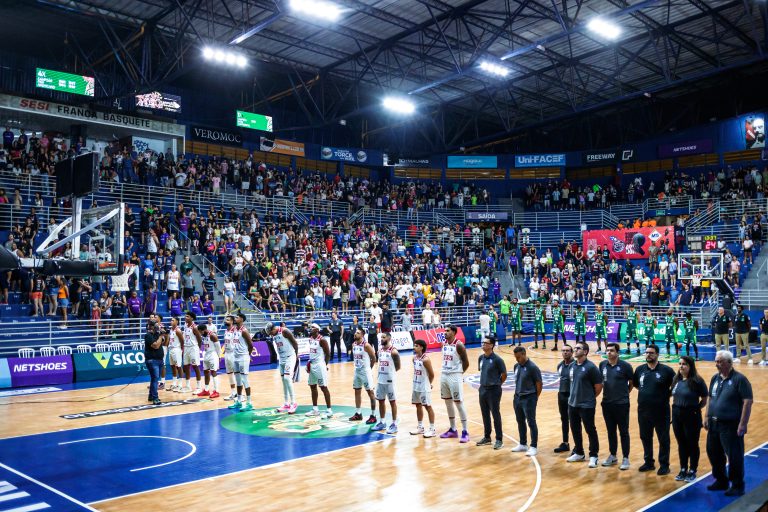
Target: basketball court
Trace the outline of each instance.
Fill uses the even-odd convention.
[[[226,408],[227,402],[161,391],[162,407],[146,404],[146,383],[125,379],[94,387],[62,386],[0,397],[5,420],[0,443],[3,506],[13,510],[95,510],[116,511],[163,507],[238,510],[254,507],[265,510],[316,508],[346,510],[391,510],[400,507],[427,510],[466,510],[469,502],[473,507],[516,510],[583,510],[608,499],[616,510],[719,509],[730,501],[721,494],[707,492],[709,466],[701,436],[702,456],[698,480],[690,485],[673,481],[678,468],[675,441],[672,435],[672,474],[661,478],[654,473],[637,473],[642,461],[633,392],[631,470],[621,472],[616,467],[589,469],[585,463],[570,464],[551,451],[560,443],[556,366],[560,357],[546,349],[528,351],[543,372],[544,388],[538,405],[539,456],[532,458],[510,452],[518,435],[512,407],[513,390],[508,384],[501,403],[506,445],[499,451],[473,445],[483,434],[476,392],[478,349],[470,349],[470,368],[465,375],[465,397],[470,420],[471,443],[462,445],[455,439],[426,438],[408,435],[416,426],[415,407],[410,404],[411,354],[403,354],[403,368],[398,374],[400,430],[396,436],[370,432],[367,425],[346,421],[353,414],[352,363],[332,364],[330,370],[334,417],[328,420],[304,417],[311,400],[305,379],[296,385],[300,410],[293,416],[273,412],[282,397],[282,387],[274,368],[250,373],[255,411],[237,414]],[[768,403],[756,399],[746,439],[747,491],[768,478]],[[737,368],[748,376],[756,390],[768,383],[768,369],[744,364]],[[438,390],[433,389],[437,431],[443,432],[449,423]],[[599,407],[597,417],[601,460],[607,456],[607,438]],[[707,381],[715,369],[712,361],[702,361],[698,367]],[[510,369],[514,362],[510,345],[497,348]]]

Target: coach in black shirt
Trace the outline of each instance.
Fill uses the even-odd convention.
[[[520,444],[511,451],[516,452],[525,452],[529,456],[537,456],[538,429],[536,419],[537,402],[542,389],[542,378],[540,370],[536,364],[528,358],[525,348],[519,346],[514,349],[514,355],[517,362],[513,369],[515,381],[515,393],[513,403],[518,427]],[[529,448],[527,438],[526,421],[530,430],[531,440]]]
[[[752,387],[746,377],[733,369],[733,355],[728,351],[718,351],[714,360],[719,373],[711,377],[705,427],[708,431],[706,448],[712,467],[712,472],[715,482],[707,487],[708,490],[726,490],[730,479],[731,486],[725,494],[729,496],[739,496],[744,494],[744,441],[753,401]],[[726,476],[726,456],[728,464],[728,473]]]
[[[645,352],[647,363],[638,367],[634,372],[633,383],[634,387],[638,389],[638,420],[645,461],[638,471],[643,472],[655,470],[655,463],[653,455],[653,435],[655,430],[659,443],[659,459],[660,467],[656,474],[661,475],[669,475],[670,437],[670,403],[671,387],[675,372],[668,366],[658,363],[659,348],[655,345],[648,345]]]
[[[557,373],[559,374],[558,407],[560,416],[563,442],[558,447],[554,449],[554,453],[561,453],[570,451],[569,440],[569,427],[568,402],[570,395],[571,382],[570,379],[570,368],[573,362],[573,348],[566,343],[561,350],[563,360],[557,365]]]
[[[574,446],[573,454],[568,458],[566,462],[579,462],[585,459],[582,437],[582,423],[587,433],[589,441],[589,468],[596,468],[599,449],[599,440],[594,421],[597,401],[596,400],[602,391],[603,385],[603,379],[596,365],[587,359],[589,348],[588,344],[583,341],[575,344],[574,350],[575,356],[575,361],[570,367],[571,390],[569,400],[569,416]]]
[[[492,336],[486,336],[482,342],[483,354],[479,356],[478,362],[480,373],[479,399],[484,428],[484,437],[476,445],[481,446],[491,444],[491,418],[493,418],[493,425],[497,439],[493,448],[497,450],[503,447],[503,438],[502,423],[500,411],[500,405],[502,394],[502,386],[508,376],[504,360],[493,351],[496,344],[496,338]]]
[[[606,345],[607,360],[600,361],[599,370],[603,377],[603,392],[602,409],[608,435],[610,455],[601,465],[608,466],[617,464],[618,460],[616,456],[618,445],[616,432],[618,427],[623,457],[620,470],[629,469],[630,440],[629,431],[629,419],[630,405],[629,394],[633,386],[632,382],[634,371],[631,365],[626,361],[619,359],[620,345],[612,342]]]
[[[725,350],[729,350],[729,330],[732,325],[731,320],[728,315],[726,315],[724,307],[719,307],[718,312],[713,321],[713,328],[715,335],[716,349],[721,350],[722,346],[725,345]]]

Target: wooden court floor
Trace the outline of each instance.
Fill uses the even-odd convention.
[[[636,471],[643,459],[636,419],[635,392],[631,412],[631,470],[621,472],[616,467],[589,469],[585,463],[567,464],[564,455],[552,453],[561,440],[556,390],[543,390],[538,407],[539,455],[533,459],[510,451],[517,437],[511,392],[505,392],[501,403],[506,441],[504,449],[498,451],[473,445],[483,435],[476,389],[465,383],[465,398],[470,420],[471,443],[461,446],[457,440],[425,439],[407,433],[416,426],[415,409],[410,403],[412,369],[410,353],[403,356],[403,368],[398,374],[400,433],[395,437],[226,475],[197,481],[200,477],[190,472],[186,483],[163,489],[163,481],[156,482],[155,490],[92,504],[95,509],[106,511],[147,510],[161,508],[208,510],[295,510],[311,508],[322,510],[537,510],[587,510],[607,500],[613,510],[637,510],[683,486],[673,478],[679,469],[676,443],[672,434],[671,474],[664,477]],[[120,385],[3,399],[0,439],[225,407],[222,400],[188,406],[69,421],[59,415],[145,403],[146,386],[145,382],[128,386],[109,398],[79,403],[73,401],[98,399],[120,389]],[[746,440],[747,451],[768,441],[768,401],[761,401],[761,391],[768,386],[768,368],[740,364],[737,368],[751,380],[756,398]],[[280,405],[283,390],[276,371],[265,370],[250,373],[255,408]],[[331,364],[330,385],[334,405],[354,406],[351,363]],[[559,353],[541,350],[528,352],[543,372],[554,372],[559,359]],[[447,415],[436,384],[433,394],[438,434],[448,427]],[[596,421],[600,438],[600,461],[608,455],[607,437],[599,406]],[[710,470],[705,450],[705,432],[702,432],[699,476]],[[299,404],[310,404],[309,389],[305,378],[297,387]],[[699,362],[699,371],[707,382],[715,370],[713,362]],[[496,348],[511,370],[514,360],[509,345]],[[468,375],[477,373],[476,361],[481,349],[471,349]],[[220,425],[210,424],[210,435],[216,437]],[[439,354],[432,353],[433,364],[438,366]],[[179,395],[161,392],[161,398]],[[362,402],[367,415],[367,398]],[[172,465],[163,471],[174,472]]]

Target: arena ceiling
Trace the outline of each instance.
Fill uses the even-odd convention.
[[[254,67],[266,69],[274,79],[258,85],[250,101],[254,107],[288,100],[303,116],[289,129],[319,129],[358,119],[369,135],[388,134],[387,144],[397,145],[423,137],[433,151],[497,140],[529,129],[659,97],[685,96],[701,90],[702,85],[748,69],[765,72],[768,30],[766,0],[333,0],[344,10],[339,22],[329,23],[298,15],[283,0],[41,0],[16,4],[14,16],[37,14],[38,19],[67,13],[69,20],[79,16],[84,37],[106,38],[118,57],[112,65],[127,76],[127,84],[135,89],[147,89],[178,78],[199,59],[201,46],[214,44],[235,47],[249,54]],[[389,93],[406,94],[418,104],[418,115],[411,122],[380,115],[378,99]],[[620,26],[623,34],[614,42],[587,30],[588,21],[599,16]],[[490,77],[478,68],[483,59],[505,66],[510,72],[506,78]]]

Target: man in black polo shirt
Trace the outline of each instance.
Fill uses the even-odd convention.
[[[570,451],[569,441],[569,435],[568,401],[570,394],[571,383],[570,380],[570,368],[573,361],[573,348],[566,343],[561,350],[562,360],[557,367],[557,373],[559,374],[558,407],[560,416],[563,442],[558,447],[554,449],[555,454]]]
[[[495,336],[486,336],[482,343],[483,354],[479,356],[478,362],[480,373],[479,399],[484,428],[484,437],[475,444],[481,446],[491,444],[491,417],[493,417],[493,424],[496,435],[496,441],[493,448],[497,450],[503,447],[503,440],[502,423],[500,411],[500,404],[502,393],[502,386],[507,377],[506,365],[503,359],[494,352],[496,341]]]
[[[634,371],[629,362],[619,359],[620,345],[612,342],[606,345],[607,360],[600,361],[599,370],[603,377],[603,390],[602,411],[608,433],[610,455],[601,465],[610,466],[617,464],[618,460],[616,456],[618,447],[616,430],[619,430],[623,458],[619,470],[625,470],[629,469],[630,438],[629,433],[629,419],[630,405],[629,394],[633,387],[632,380]]]
[[[711,491],[726,490],[726,496],[740,496],[744,494],[744,441],[753,401],[752,387],[747,378],[733,369],[733,355],[728,351],[718,351],[714,360],[718,371],[711,379],[709,389],[709,398],[704,428],[708,431],[706,448],[712,467],[712,472],[715,482],[706,488]],[[726,476],[726,456],[729,468]],[[728,490],[728,480],[732,485]]]
[[[724,307],[719,307],[718,312],[713,321],[713,327],[715,338],[716,350],[720,351],[724,344],[725,350],[729,350],[729,330],[732,326],[731,319],[726,315]]]
[[[655,463],[653,455],[653,435],[655,430],[659,443],[659,459],[660,467],[656,474],[661,475],[669,475],[670,435],[670,404],[671,388],[675,373],[669,366],[658,363],[659,348],[652,344],[647,347],[645,353],[647,363],[638,367],[634,372],[633,381],[634,387],[638,389],[638,419],[640,434],[644,452],[644,464],[639,468],[639,472],[646,472],[655,469]]]
[[[392,331],[393,323],[393,315],[388,302],[384,302],[382,306],[381,321],[381,331],[384,333],[388,333]]]
[[[734,329],[736,348],[736,357],[734,360],[735,364],[741,362],[740,357],[741,357],[742,349],[746,351],[749,363],[752,364],[752,357],[749,342],[749,335],[751,328],[751,322],[749,316],[745,313],[743,305],[737,305],[737,314],[734,320]]]
[[[582,423],[587,433],[589,442],[589,468],[596,468],[598,464],[599,440],[594,422],[596,407],[596,400],[602,391],[603,385],[602,376],[596,365],[587,359],[589,347],[585,340],[574,345],[575,362],[570,366],[571,391],[568,404],[569,417],[574,445],[573,454],[566,459],[567,462],[579,462],[585,460],[582,436]]]
[[[768,309],[764,309],[764,316],[760,318],[759,323],[759,334],[761,346],[761,360],[759,364],[761,366],[766,366],[768,363],[766,360],[766,345],[768,342]]]
[[[535,456],[537,452],[538,430],[536,419],[536,411],[538,399],[542,389],[542,380],[541,373],[537,365],[527,357],[526,348],[518,346],[514,350],[514,355],[517,362],[514,367],[513,371],[515,382],[515,394],[513,403],[518,426],[520,444],[511,450],[514,452],[525,452],[527,456]],[[527,440],[526,421],[530,430],[531,438],[531,443],[529,448]]]
[[[338,318],[338,314],[335,310],[332,314],[332,318],[328,325],[328,328],[330,332],[330,360],[332,360],[334,355],[334,347],[336,347],[337,353],[337,360],[341,361],[342,354],[341,347],[341,341],[344,331],[343,322]]]

